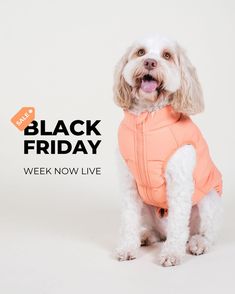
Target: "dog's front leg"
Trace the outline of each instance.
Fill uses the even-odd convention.
[[[189,222],[192,204],[192,196],[194,191],[193,170],[195,165],[196,157],[194,146],[186,145],[177,150],[168,162],[165,175],[167,184],[168,210],[167,238],[160,253],[160,264],[164,266],[173,266],[180,263],[181,260],[185,254],[186,250],[186,244],[189,234]]]
[[[195,255],[199,255],[207,252],[212,245],[213,245],[218,234],[219,229],[221,225],[223,212],[222,201],[221,197],[213,188],[208,194],[204,196],[198,204],[198,208],[199,212],[200,222],[197,234],[192,236],[191,237],[188,244],[189,252]]]
[[[120,233],[118,246],[116,250],[117,259],[121,261],[134,259],[136,258],[137,250],[141,244],[140,238],[141,228],[141,212],[143,205],[138,193],[135,181],[128,168],[123,160],[118,153],[118,163],[119,173],[121,192],[122,193],[121,222]]]

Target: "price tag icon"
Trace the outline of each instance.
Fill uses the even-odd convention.
[[[33,107],[23,107],[11,118],[11,122],[21,131],[23,131],[35,118],[35,108]]]

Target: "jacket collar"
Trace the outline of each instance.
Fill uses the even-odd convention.
[[[137,115],[134,114],[128,111],[129,110],[124,111],[124,116],[123,123],[129,127],[129,128],[134,129],[141,123],[145,125],[145,129],[151,130],[161,128],[172,124],[176,122],[181,118],[182,114],[177,112],[173,109],[171,105],[167,105],[161,109],[153,112],[142,112],[141,114]]]

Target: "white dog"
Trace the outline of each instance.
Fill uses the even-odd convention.
[[[137,124],[138,120],[145,120],[146,114],[150,121],[163,115],[164,120],[166,114],[169,121],[173,119],[175,124],[180,121],[188,122],[202,140],[204,140],[199,131],[188,116],[201,112],[204,106],[201,88],[194,68],[182,49],[174,40],[158,35],[154,35],[136,41],[127,51],[118,64],[115,73],[114,96],[115,101],[124,111],[127,121],[133,124],[133,131],[130,130],[125,121],[122,125],[125,138],[119,143],[122,156],[119,156],[120,174],[123,197],[121,231],[119,244],[117,250],[117,260],[130,260],[136,258],[138,248],[142,245],[149,245],[157,241],[165,240],[160,255],[160,264],[164,266],[172,266],[180,263],[186,252],[186,244],[190,254],[197,255],[205,253],[214,242],[220,223],[222,210],[221,205],[221,191],[216,190],[215,184],[210,186],[202,196],[197,188],[198,184],[194,174],[200,155],[201,149],[193,144],[185,144],[174,149],[174,153],[168,158],[165,168],[161,165],[157,180],[161,179],[159,186],[152,187],[151,177],[150,173],[155,173],[155,169],[150,170],[148,158],[145,163],[144,148],[152,149],[147,156],[151,158],[161,150],[161,140],[157,141],[157,145],[150,148],[146,142],[153,134],[153,130],[142,131],[138,134]],[[158,195],[156,191],[161,191],[162,195],[166,193],[167,210],[165,205],[158,205]],[[220,174],[210,161],[210,163],[216,174],[217,182],[220,181]],[[194,196],[197,192],[200,194],[199,201],[194,202]],[[206,145],[203,141],[206,156],[210,160]],[[133,161],[125,158],[126,154],[131,158],[135,155]],[[208,165],[203,158],[200,164]],[[167,139],[165,135],[164,141],[167,147]],[[140,148],[136,142],[142,142]],[[169,141],[173,135],[169,133]],[[206,176],[211,178],[211,172]],[[185,132],[183,128],[179,133]],[[147,184],[150,187],[142,187]],[[151,191],[146,193],[141,191]]]

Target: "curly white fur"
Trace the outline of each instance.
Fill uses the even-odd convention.
[[[185,247],[189,233],[189,226],[188,228],[192,204],[192,197],[194,190],[193,176],[192,176],[196,161],[196,154],[194,148],[189,144],[178,149],[174,156],[169,161],[167,165],[166,174],[168,205],[169,206],[168,211],[167,239],[163,247],[160,258],[160,263],[163,265],[173,265],[178,264],[185,253]]]
[[[151,244],[162,239],[166,239],[161,252],[159,260],[161,265],[168,266],[179,264],[185,255],[187,241],[189,240],[188,247],[191,254],[198,255],[207,252],[215,240],[219,229],[222,217],[222,211],[221,198],[214,189],[202,198],[197,207],[193,207],[191,202],[194,186],[192,174],[195,163],[195,152],[194,147],[189,144],[178,149],[168,162],[166,172],[167,192],[169,208],[168,217],[160,218],[153,208],[143,203],[138,193],[135,181],[129,170],[118,152],[119,172],[123,198],[122,201],[122,211],[121,226],[119,240],[119,244],[116,250],[118,260],[127,260],[136,258],[138,249],[143,241],[147,241],[147,245]],[[189,239],[190,228],[194,232]]]
[[[180,263],[186,252],[186,246],[188,241],[188,251],[195,256],[206,252],[214,242],[218,231],[222,213],[221,198],[214,189],[203,197],[200,202],[192,207],[192,196],[194,192],[194,186],[193,173],[196,161],[196,153],[193,145],[186,145],[179,148],[168,161],[165,174],[168,205],[168,216],[160,218],[154,208],[143,203],[138,193],[135,181],[124,161],[118,152],[119,171],[123,197],[122,204],[122,217],[119,244],[117,250],[117,259],[122,260],[128,260],[136,258],[138,249],[141,245],[147,245],[160,240],[166,239],[161,251],[159,261],[162,266],[172,266]],[[201,88],[194,68],[182,49],[178,46],[176,42],[163,37],[155,36],[139,40],[130,47],[119,63],[116,69],[114,90],[115,100],[119,106],[137,115],[144,111],[157,111],[169,103],[177,111],[188,115],[200,112],[203,108],[203,102]],[[158,67],[150,71],[151,75],[157,79],[161,79],[165,87],[163,92],[157,90],[151,94],[145,93],[139,88],[138,79],[147,73],[142,61],[150,57],[156,60]],[[170,51],[172,58],[169,62],[163,59],[164,50]],[[137,48],[145,48],[145,56],[136,57]]]

